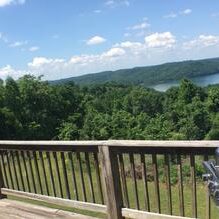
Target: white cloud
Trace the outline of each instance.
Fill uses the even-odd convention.
[[[39,47],[35,46],[33,46],[29,48],[30,53],[31,52],[34,52],[39,50]]]
[[[142,47],[144,45],[142,43],[138,42],[124,41],[126,42],[119,43],[114,45],[114,47],[119,47],[127,49],[137,49]]]
[[[162,32],[160,33],[154,33],[146,36],[144,41],[126,41],[117,43],[107,50],[98,54],[88,54],[74,55],[65,60],[60,58],[40,57],[36,57],[31,60],[24,71],[20,70],[16,71],[10,66],[6,66],[0,69],[0,76],[6,77],[6,75],[11,75],[15,77],[21,76],[29,72],[37,76],[40,75],[45,75],[45,79],[49,80],[81,75],[89,73],[126,68],[137,66],[151,65],[185,59],[203,58],[206,57],[219,56],[219,49],[214,49],[219,47],[219,36],[210,35],[201,35],[190,41],[184,41],[189,39],[181,39],[185,43],[176,40],[175,36],[170,32]],[[193,48],[190,50],[185,50],[185,46]],[[218,45],[218,47],[214,47],[214,45]],[[201,47],[202,52],[199,51]]]
[[[168,32],[164,32],[162,33],[155,33],[145,37],[145,41],[146,45],[150,48],[162,47],[169,48],[173,46],[176,42],[175,37],[172,33]]]
[[[146,28],[150,27],[150,24],[149,23],[145,21],[145,22],[140,23],[128,28],[128,29],[137,30],[148,29]]]
[[[113,0],[109,0],[105,2],[105,5],[110,6],[115,4],[115,1]]]
[[[93,37],[88,40],[87,40],[86,44],[87,42],[87,45],[95,45],[104,43],[106,40],[106,39],[100,36],[95,36]]]
[[[93,12],[97,14],[101,13],[102,11],[98,9],[93,11]]]
[[[192,10],[188,8],[189,9],[186,9],[180,12],[180,14],[187,15],[191,14],[192,12]]]
[[[149,22],[148,23],[148,18],[145,17],[143,18],[141,23],[138,23],[132,26],[125,28],[130,32],[125,33],[124,36],[125,37],[127,37],[133,35],[137,37],[140,37],[145,36],[150,26],[151,26]]]
[[[17,4],[21,5],[25,3],[27,1],[23,0],[0,0],[0,7],[4,7],[12,4],[16,4],[19,5]]]
[[[11,77],[15,78],[16,79],[21,76],[29,73],[27,71],[17,70],[13,69],[10,65],[7,65],[1,68],[0,69],[0,77],[1,79],[5,79],[10,76]]]
[[[76,65],[78,64],[82,65],[86,65],[90,63],[92,63],[98,60],[99,58],[99,56],[97,55],[80,55],[78,56],[74,56],[70,59],[69,63],[72,64]]]
[[[212,46],[219,45],[219,36],[211,35],[199,35],[198,38],[194,39],[190,41],[186,42],[183,43],[183,48],[186,49],[191,49],[195,47],[200,48]]]
[[[176,18],[178,15],[176,13],[172,12],[166,15],[164,15],[164,18]]]
[[[168,14],[163,16],[163,18],[175,18],[181,15],[188,15],[192,13],[192,10],[188,8],[187,9],[177,12],[172,12]]]
[[[113,58],[125,55],[125,50],[124,49],[115,47],[116,48],[112,48],[106,52],[102,54],[102,58],[103,57]]]
[[[114,8],[120,6],[124,6],[129,7],[130,6],[130,2],[127,0],[108,0],[106,1],[105,2],[105,6],[112,8]]]
[[[15,42],[10,44],[9,47],[15,48],[16,47],[20,47],[25,45],[29,42],[25,41],[17,41]]]
[[[51,59],[50,57],[50,59],[43,57],[35,57],[32,62],[28,63],[28,66],[34,68],[42,67],[43,66],[49,64],[65,63],[63,62],[66,60],[62,59]]]

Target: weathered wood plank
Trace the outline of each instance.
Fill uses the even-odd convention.
[[[147,176],[146,166],[145,159],[145,155],[141,153],[141,165],[142,173],[142,177],[144,188],[144,197],[145,205],[145,209],[150,212],[150,204],[149,193],[148,189]]]
[[[42,170],[43,180],[44,178],[45,184],[45,190],[47,195],[49,195],[49,191],[47,178],[46,173],[45,164],[43,156],[43,153],[40,151],[39,153],[40,163]]]
[[[30,183],[29,174],[28,173],[26,161],[24,151],[21,151],[21,156],[24,167],[26,177],[27,187],[27,191],[30,192],[31,192]]]
[[[2,198],[2,194],[1,190],[4,186],[3,174],[2,170],[3,168],[1,165],[0,170],[0,200]]]
[[[17,150],[15,153],[16,155],[18,167],[20,179],[21,181],[22,190],[25,191],[24,180],[23,174],[22,170],[21,165],[19,154],[19,153]]]
[[[138,192],[137,183],[136,176],[135,167],[134,156],[132,152],[131,154],[130,152],[129,157],[130,162],[131,170],[132,184],[134,196],[135,198],[135,205],[136,209],[140,210],[138,209],[140,209],[139,201]]]
[[[7,189],[9,186],[8,179],[6,171],[5,164],[4,160],[3,151],[0,153],[1,159],[1,166],[4,173],[5,180],[5,184],[4,187],[5,185]]]
[[[101,180],[100,173],[99,164],[98,155],[97,153],[93,153],[94,161],[94,163],[96,175],[98,190],[101,202],[101,204],[104,204],[103,192]]]
[[[205,187],[206,197],[206,208],[205,217],[206,219],[210,219],[211,217],[211,203],[209,191],[209,190],[207,183]],[[207,161],[208,159],[208,155],[204,155],[204,161]]]
[[[132,209],[122,208],[122,215],[127,218],[140,219],[192,219],[192,218],[177,216],[168,215],[155,213],[142,211]]]
[[[142,147],[173,147],[200,148],[206,147],[207,148],[217,148],[219,144],[219,141],[205,141],[207,140],[201,141],[172,141],[174,140],[167,141],[151,140],[153,141],[137,140],[110,140],[106,141],[0,141],[0,148],[9,148],[9,146],[17,146],[17,148],[24,146],[28,149],[27,147],[35,146],[39,146],[39,148],[52,148],[57,148],[51,146],[61,146],[59,147],[68,146],[78,146],[76,147],[85,146],[98,146],[102,147],[99,145],[106,146],[111,146],[115,147],[120,146],[131,147],[135,146]],[[74,147],[71,148],[74,149]]]
[[[30,151],[27,151],[26,154],[27,154],[29,166],[31,178],[33,186],[34,192],[34,193],[38,193],[37,192],[36,186],[37,188],[36,184],[34,174],[32,162]]]
[[[71,199],[70,191],[69,186],[68,178],[67,174],[67,170],[65,160],[65,156],[64,152],[61,152],[61,159],[63,171],[64,184],[65,184],[64,186],[66,191],[66,195],[68,199]]]
[[[171,189],[170,174],[169,156],[167,153],[164,157],[165,162],[164,167],[166,186],[167,195],[168,201],[168,206],[169,214],[172,215],[172,196]]]
[[[88,179],[90,190],[92,202],[95,203],[95,199],[94,190],[92,176],[91,172],[90,163],[89,155],[86,151],[85,153],[85,159],[87,170]]]
[[[119,163],[121,178],[122,187],[124,199],[124,204],[126,208],[129,208],[130,207],[128,194],[127,183],[125,173],[125,169],[124,165],[123,154],[119,154]]]
[[[71,212],[60,210],[54,208],[50,208],[43,206],[36,205],[18,201],[7,199],[4,199],[0,200],[0,211],[1,219],[9,219],[7,218],[14,219],[49,219],[53,218],[66,219],[90,219],[94,218],[89,216],[81,215]]]
[[[85,201],[86,203],[87,199],[86,190],[84,178],[82,165],[80,152],[77,152],[76,154],[79,170],[81,183],[82,193],[83,201]]]
[[[14,151],[10,151],[11,159],[12,160],[13,174],[15,176],[15,180],[17,187],[18,190],[20,190],[20,188],[18,178],[17,172],[15,164],[14,153]]]
[[[61,178],[60,172],[59,165],[57,157],[57,152],[53,152],[53,156],[55,163],[55,169],[58,179],[58,184],[61,198],[65,197],[63,195],[63,191],[62,187]]]
[[[158,174],[157,159],[157,158],[156,154],[152,154],[152,160],[153,172],[154,178],[155,194],[155,199],[157,207],[157,212],[160,213],[161,213],[160,197],[159,181]]]
[[[103,205],[92,203],[78,201],[65,199],[60,198],[56,197],[47,196],[38,194],[29,193],[21,191],[17,191],[9,189],[3,188],[2,190],[2,194],[7,195],[15,196],[18,197],[32,200],[43,201],[47,203],[54,204],[66,207],[77,208],[79,209],[92,211],[97,212],[106,213],[107,209],[105,205]]]
[[[183,216],[185,215],[184,204],[184,198],[183,185],[182,170],[181,156],[178,153],[177,158],[177,164],[178,180],[178,185],[179,199],[179,203],[180,215]]]
[[[13,190],[14,188],[15,190],[14,182],[12,176],[11,166],[10,163],[9,159],[8,152],[6,152],[6,157],[7,165],[9,174],[10,182]]]
[[[123,205],[122,200],[122,194],[120,182],[119,177],[119,170],[117,156],[108,146],[100,146],[99,149],[101,165],[103,177],[105,181],[105,185],[107,193],[106,199],[107,203],[107,215],[109,219],[121,219],[122,217],[121,209]]]
[[[39,168],[37,158],[36,152],[34,150],[33,152],[34,164],[36,172],[35,171],[37,179],[37,180],[39,184],[40,193],[43,194],[43,192],[41,180]]]
[[[73,184],[74,194],[75,200],[79,200],[78,191],[76,180],[75,167],[74,165],[72,152],[68,152],[68,157],[70,161],[70,165],[71,173]]]
[[[191,180],[192,196],[192,205],[193,217],[196,218],[197,218],[197,201],[196,186],[196,177],[195,162],[195,157],[192,153],[190,156],[190,164]]]
[[[52,166],[50,155],[50,152],[46,152],[47,161],[49,169],[49,173],[50,179],[51,184],[50,184],[53,194],[55,197],[57,196],[56,191],[54,178]]]

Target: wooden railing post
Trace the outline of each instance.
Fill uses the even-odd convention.
[[[0,167],[0,199],[6,196],[3,196],[1,192],[1,188],[5,187],[4,186],[4,182],[3,179],[2,168],[4,167]],[[2,163],[3,166],[5,164],[3,163]],[[0,153],[2,153],[1,151]],[[1,165],[1,164],[0,164],[0,165]]]
[[[122,193],[120,179],[119,174],[119,170],[117,156],[111,149],[109,146],[99,146],[100,160],[101,167],[104,181],[105,181],[106,197],[107,211],[107,215],[109,219],[119,219],[123,218],[122,215],[122,209],[123,205],[122,200]]]

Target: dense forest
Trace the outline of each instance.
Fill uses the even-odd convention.
[[[131,69],[123,69],[115,71],[107,71],[93,74],[89,74],[81,76],[69,78],[64,79],[55,81],[51,81],[51,83],[56,84],[64,83],[72,81],[77,84],[84,85],[97,84],[109,82],[116,82],[122,84],[128,84],[150,86],[156,84],[167,82],[174,80],[179,80],[183,78],[190,78],[190,79],[194,77],[212,74],[219,73],[219,58],[212,58],[210,59],[198,60],[194,60],[169,63],[153,66],[140,67],[136,67]]]
[[[103,85],[83,86],[78,86],[73,83],[56,85],[52,85],[33,76],[27,75],[16,81],[11,78],[0,82],[0,139],[48,140],[53,139],[61,140],[92,139],[163,139],[175,139],[179,140],[188,139],[219,139],[219,86],[210,86],[206,88],[198,87],[188,80],[182,80],[179,87],[173,87],[164,93],[138,86],[109,83]]]

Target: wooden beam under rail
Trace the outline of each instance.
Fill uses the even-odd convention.
[[[76,208],[79,209],[91,211],[103,213],[106,213],[106,206],[104,205],[91,203],[78,201],[73,200],[69,200],[60,198],[47,196],[43,195],[30,193],[26,192],[13,190],[4,188],[3,189],[2,187],[1,192],[3,195],[9,195],[31,200],[42,201],[48,203],[66,207]]]

